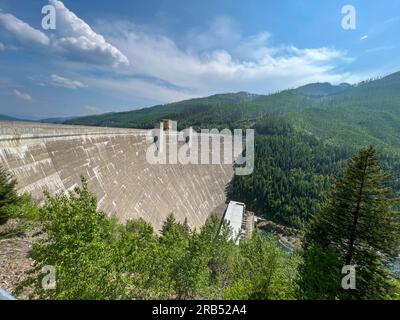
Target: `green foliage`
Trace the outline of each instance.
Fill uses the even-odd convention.
[[[16,188],[17,180],[13,178],[7,170],[0,166],[0,224],[4,224],[12,214],[12,207],[16,205],[19,201],[19,197],[17,194]]]
[[[254,233],[251,239],[240,243],[238,255],[234,262],[232,278],[234,282],[226,291],[225,298],[230,299],[294,299],[296,292],[296,285],[295,287],[298,259],[296,255],[288,256],[278,247],[275,239],[268,238],[264,237],[257,233]]]
[[[292,128],[282,121],[276,121],[270,120],[261,122],[257,125],[262,132],[267,132],[268,136],[257,136],[255,140],[255,168],[253,174],[248,176],[235,176],[232,182],[232,186],[229,197],[235,200],[245,202],[250,210],[273,221],[297,228],[301,228],[314,214],[319,204],[329,189],[332,177],[338,173],[344,162],[348,157],[349,151],[345,148],[334,147],[323,143],[311,136],[303,134],[294,134]]]
[[[279,249],[275,240],[265,240],[256,235],[237,246],[230,238],[232,231],[226,223],[221,226],[218,218],[213,216],[198,232],[188,230],[187,223],[176,221],[173,215],[168,216],[159,235],[155,234],[151,225],[141,219],[129,221],[124,225],[118,224],[114,218],[109,218],[103,213],[96,210],[96,199],[88,190],[86,182],[82,179],[82,186],[68,196],[62,194],[54,196],[47,195],[44,206],[39,210],[39,217],[46,236],[34,243],[31,255],[37,262],[36,268],[27,283],[33,284],[36,297],[55,299],[182,299],[263,298],[267,299],[280,298],[294,298],[294,284],[293,280],[296,276],[296,257],[285,256]],[[56,289],[43,290],[42,284],[45,276],[41,271],[44,266],[54,266],[56,274]],[[241,283],[245,286],[240,289]]]
[[[388,184],[389,175],[380,168],[377,152],[371,147],[362,150],[350,160],[342,176],[337,179],[330,199],[326,201],[319,213],[313,219],[305,235],[303,246],[304,250],[300,284],[304,297],[312,299],[318,298],[325,299],[386,299],[393,289],[392,284],[388,281],[390,274],[385,262],[392,261],[396,258],[399,247],[399,214],[393,208],[398,202]],[[355,265],[357,286],[355,290],[344,290],[340,288],[339,278],[341,274],[341,268],[345,265]]]
[[[187,100],[166,105],[158,105],[151,108],[143,108],[143,109],[119,113],[111,113],[95,116],[90,116],[72,119],[65,123],[75,124],[119,127],[142,128],[153,128],[158,121],[165,118],[177,120],[179,128],[182,129],[192,125],[195,128],[225,128],[227,123],[234,123],[242,121],[247,109],[247,103],[258,96],[243,92],[234,94],[224,94],[216,95],[204,98]]]
[[[193,233],[185,249],[184,255],[178,260],[173,269],[175,282],[175,290],[179,299],[212,298],[214,294],[219,299],[223,289],[223,281],[227,276],[226,272],[229,267],[230,254],[235,251],[235,246],[233,242],[228,240],[229,234],[223,231],[218,234],[219,224],[219,219],[214,216],[208,222],[198,233]]]
[[[82,179],[82,188],[78,188],[68,197],[64,195],[53,196],[47,195],[45,204],[40,210],[40,218],[47,236],[34,244],[31,255],[38,263],[37,268],[38,272],[46,265],[55,266],[57,281],[57,286],[55,290],[43,290],[41,285],[42,277],[36,277],[36,293],[41,297],[56,299],[101,299],[109,297],[120,298],[126,298],[126,289],[130,283],[129,275],[119,272],[117,262],[118,244],[120,228],[113,219],[108,219],[105,214],[96,210],[96,198],[88,192],[86,181]]]
[[[0,234],[0,238],[11,238],[23,235],[30,227],[34,227],[38,214],[38,209],[37,205],[31,196],[27,194],[19,195],[17,194],[16,187],[17,181],[5,169],[0,166],[0,225],[5,224],[10,219],[18,219],[18,222],[16,226],[12,228],[7,228]]]
[[[301,298],[311,300],[335,300],[343,289],[341,287],[341,279],[344,275],[340,273],[343,264],[340,258],[340,253],[335,248],[318,246],[318,244],[312,244],[303,252],[302,263],[299,267],[299,273],[301,276],[299,282],[299,289],[298,296]]]
[[[400,280],[396,279],[392,279],[392,281],[394,289],[394,293],[392,297],[393,300],[400,300]]]

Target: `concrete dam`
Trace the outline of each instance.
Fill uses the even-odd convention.
[[[68,191],[79,185],[82,174],[88,181],[89,188],[98,198],[98,208],[110,215],[114,213],[121,222],[141,217],[151,223],[156,231],[160,230],[163,222],[168,214],[173,213],[180,222],[186,218],[191,228],[197,228],[203,225],[211,213],[222,213],[225,207],[227,188],[234,174],[233,164],[150,164],[146,158],[146,151],[154,141],[149,142],[147,130],[57,125],[22,122],[5,122],[0,122],[0,164],[18,179],[18,193],[29,193],[37,199],[43,199],[43,192],[46,190],[52,194]]]

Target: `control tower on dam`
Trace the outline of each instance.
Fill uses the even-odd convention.
[[[121,222],[141,217],[152,223],[156,231],[160,230],[163,222],[168,214],[173,213],[178,220],[182,221],[186,218],[191,228],[197,228],[203,225],[209,215],[221,209],[225,203],[227,187],[234,174],[233,164],[155,164],[149,163],[146,153],[151,145],[157,143],[149,138],[147,130],[41,124],[26,122],[0,122],[0,164],[18,179],[18,193],[29,193],[37,199],[42,199],[44,190],[54,194],[71,190],[80,183],[80,177],[84,176],[88,181],[89,189],[97,196],[99,209],[109,214],[115,214]],[[170,138],[167,132],[165,142],[168,148]]]

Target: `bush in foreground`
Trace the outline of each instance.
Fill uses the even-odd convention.
[[[198,231],[191,231],[185,223],[177,222],[171,214],[166,220],[159,236],[150,225],[142,219],[130,221],[125,225],[121,225],[113,218],[109,218],[102,212],[97,211],[96,199],[88,190],[86,183],[83,179],[81,188],[77,188],[69,197],[65,195],[47,196],[46,201],[39,214],[41,222],[47,237],[35,243],[31,255],[37,261],[36,272],[31,277],[36,297],[55,299],[240,299],[293,299],[297,260],[294,256],[289,257],[278,248],[275,239],[268,239],[256,233],[249,239],[236,246],[230,238],[230,228],[225,223],[219,233],[219,220],[214,216]],[[51,266],[55,269],[56,283],[55,289],[44,290],[42,284],[48,274],[42,274],[41,269],[46,266]]]

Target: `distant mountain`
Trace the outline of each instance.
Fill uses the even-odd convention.
[[[219,94],[202,98],[198,98],[162,105],[125,112],[120,112],[89,116],[77,118],[70,120],[64,122],[67,124],[73,124],[116,127],[143,128],[152,128],[156,122],[164,118],[174,119],[178,121],[178,125],[182,128],[188,125],[198,126],[205,123],[216,124],[215,119],[219,119],[224,118],[223,124],[239,120],[242,116],[240,109],[260,97],[259,95],[243,92],[233,93]]]
[[[0,114],[0,120],[7,121],[22,121],[37,122],[44,123],[61,124],[69,120],[73,120],[74,119],[78,117],[71,117],[73,116],[67,117],[58,117],[42,119],[32,118],[34,117],[25,116],[17,117],[9,115],[4,115]]]
[[[343,83],[339,85],[333,85],[327,82],[323,83],[313,83],[302,86],[296,89],[295,88],[296,93],[302,94],[302,95],[318,97],[325,96],[337,93],[342,92],[352,87],[351,86],[351,85],[347,83]]]
[[[48,118],[39,120],[39,122],[44,123],[62,124],[63,123],[67,121],[72,120],[78,117],[69,116],[71,117],[60,117]]]
[[[21,121],[34,122],[39,121],[39,118],[38,118],[34,116],[24,115],[4,114],[0,114],[0,120],[7,121]]]
[[[3,121],[20,121],[19,119],[6,115],[4,115],[0,114],[0,120]]]
[[[8,115],[0,114],[0,121],[29,121],[27,122],[35,121],[28,117],[23,116],[19,117],[21,116]]]
[[[140,128],[152,128],[154,124],[163,118],[170,118],[178,121],[178,128],[184,128],[190,126],[197,128],[223,127],[236,128],[253,127],[259,121],[266,117],[280,117],[292,125],[296,130],[307,132],[332,143],[359,146],[369,144],[373,144],[385,149],[400,152],[400,71],[383,78],[365,81],[355,85],[346,84],[334,85],[327,83],[315,83],[269,95],[256,95],[244,92],[213,95],[209,97],[193,99],[126,112],[83,117],[65,121],[71,124]]]
[[[177,120],[180,127],[191,126],[197,127],[205,124],[208,126],[225,126],[240,122],[240,126],[249,126],[262,116],[269,114],[280,114],[314,104],[316,98],[325,97],[342,92],[352,87],[348,84],[343,84],[336,86],[326,83],[314,83],[291,90],[286,90],[275,94],[267,95],[259,95],[246,92],[230,93],[213,95],[208,97],[192,99],[164,105],[159,105],[147,108],[125,112],[121,112],[81,117],[66,121],[65,123],[86,125],[143,128],[152,128],[154,124],[163,118],[168,118]]]

